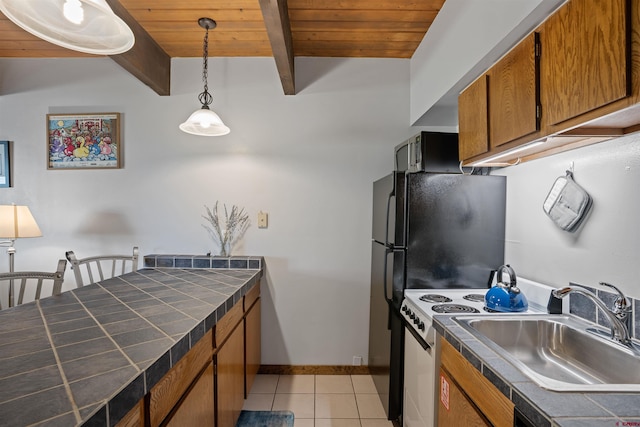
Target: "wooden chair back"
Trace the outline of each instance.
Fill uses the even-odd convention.
[[[53,272],[33,271],[22,271],[16,272],[0,273],[0,284],[3,288],[7,284],[8,292],[8,307],[23,304],[25,293],[28,289],[34,289],[35,295],[34,300],[40,299],[44,284],[52,283],[52,291],[51,295],[60,295],[66,268],[67,260],[62,259],[58,261],[57,271]],[[16,302],[15,297],[16,285],[17,287],[18,297]],[[0,309],[3,307],[0,302]]]
[[[133,255],[101,255],[78,259],[73,251],[66,251],[66,257],[71,264],[71,268],[74,272],[75,279],[77,287],[81,287],[85,284],[89,284],[104,280],[133,271],[138,270],[138,246],[133,247]]]

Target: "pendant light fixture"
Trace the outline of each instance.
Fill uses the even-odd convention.
[[[203,69],[202,78],[204,85],[204,91],[198,95],[198,99],[202,105],[201,108],[192,113],[186,121],[178,126],[179,128],[186,133],[202,136],[220,136],[228,134],[230,130],[222,121],[218,115],[209,109],[209,106],[212,102],[213,98],[208,89],[208,36],[209,30],[216,28],[216,22],[209,18],[200,18],[197,23],[206,30],[203,45]]]
[[[0,0],[0,10],[9,19],[21,28],[34,35],[49,42],[68,49],[90,54],[109,55],[119,54],[128,51],[134,45],[135,39],[133,32],[122,19],[115,14],[105,0]]]

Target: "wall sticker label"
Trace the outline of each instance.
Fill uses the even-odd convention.
[[[446,408],[448,412],[450,407],[449,404],[449,388],[450,390],[449,384],[446,378],[441,374],[440,377],[440,399],[445,408]]]

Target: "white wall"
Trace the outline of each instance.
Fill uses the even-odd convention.
[[[29,205],[45,236],[17,241],[16,269],[53,269],[66,250],[73,249],[79,257],[114,252],[128,253],[133,245],[139,245],[141,254],[160,253],[203,254],[215,248],[202,227],[204,205],[212,206],[216,200],[245,207],[253,223],[235,254],[265,256],[267,268],[263,289],[263,364],[351,364],[353,356],[368,356],[368,310],[372,181],[391,171],[393,147],[416,131],[409,128],[409,60],[331,59],[300,58],[296,62],[298,95],[284,97],[273,58],[209,58],[209,85],[215,99],[212,107],[233,131],[227,136],[209,139],[180,133],[178,126],[198,105],[197,94],[202,91],[200,59],[173,60],[171,97],[160,97],[107,58],[35,60],[0,59],[0,140],[14,141],[14,187],[0,190],[0,204],[16,203]],[[46,113],[77,113],[82,112],[122,112],[125,164],[122,170],[46,170]],[[257,229],[257,211],[269,212],[269,229]],[[8,270],[6,254],[0,252],[0,271]],[[73,275],[68,270],[66,288],[73,287]]]
[[[570,281],[595,287],[603,280],[617,286],[630,297],[640,298],[640,222],[638,214],[640,210],[640,133],[499,170],[497,174],[507,176],[507,192],[506,259],[519,275],[555,286],[567,286]],[[570,233],[561,230],[543,213],[542,204],[557,177],[565,174],[573,163],[574,178],[593,198],[593,207],[578,232]]]

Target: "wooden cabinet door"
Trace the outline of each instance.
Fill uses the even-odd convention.
[[[171,417],[165,426],[170,427],[189,427],[214,426],[215,421],[214,402],[214,369],[212,361],[192,386]]]
[[[459,159],[463,161],[488,152],[489,148],[489,130],[488,126],[489,122],[488,97],[488,79],[487,75],[483,75],[474,82],[459,95],[458,104],[459,148]]]
[[[496,427],[510,427],[514,425],[514,404],[504,395],[447,341],[440,337],[440,350],[441,366],[450,379],[454,380],[457,385],[478,410]]]
[[[537,33],[532,33],[518,44],[489,70],[489,135],[490,147],[494,148],[539,130],[538,104],[539,104],[538,80],[539,73],[536,53]]]
[[[541,71],[541,100],[545,124],[553,125],[626,97],[630,92],[629,59],[630,36],[627,17],[630,12],[630,0],[571,0],[543,24],[540,34],[541,38],[542,52],[540,61]]]
[[[201,371],[211,362],[212,358],[213,333],[210,330],[204,337],[200,339],[184,357],[174,365],[164,377],[151,389],[149,399],[149,424],[153,427],[159,426],[177,405],[191,385],[196,379]]]
[[[234,427],[244,404],[244,336],[242,324],[240,322],[219,349],[216,356],[216,395],[217,427]]]
[[[445,371],[440,369],[440,393],[438,413],[438,427],[457,427],[461,426],[470,427],[491,427],[491,425],[475,406],[459,388],[455,382],[449,377]]]
[[[245,318],[245,399],[248,395],[261,363],[261,301],[259,298],[248,311]]]
[[[144,418],[144,399],[143,399],[131,409],[116,425],[116,427],[145,427]]]

